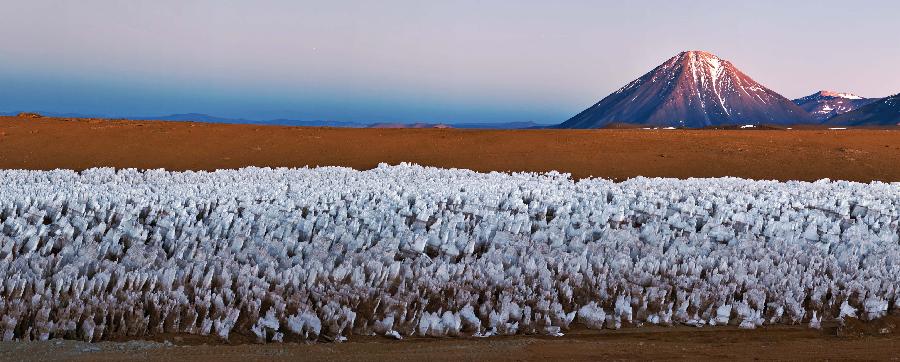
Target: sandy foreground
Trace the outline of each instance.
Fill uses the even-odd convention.
[[[869,182],[873,180],[900,181],[900,130],[652,130],[630,129],[604,130],[499,130],[314,128],[148,121],[70,120],[65,119],[0,117],[0,168],[37,169],[69,168],[77,170],[101,166],[125,168],[164,168],[174,170],[207,170],[248,166],[294,167],[328,165],[369,169],[381,162],[393,164],[406,161],[428,166],[465,168],[480,171],[562,171],[579,178],[590,176],[618,179],[640,176],[685,178],[735,176],[744,178],[812,181],[824,178]]]
[[[640,176],[686,177],[711,177],[732,176],[758,179],[811,180],[826,178],[859,181],[900,181],[900,130],[638,130],[499,130],[311,128],[169,122],[90,120],[0,117],[0,168],[35,169],[81,169],[104,166],[182,170],[207,170],[248,166],[293,167],[331,165],[368,169],[380,163],[412,162],[430,166],[466,168],[481,171],[563,171],[578,177],[591,176],[618,179]],[[142,340],[90,343],[57,340],[42,342],[0,342],[0,360],[253,360],[483,360],[756,359],[818,360],[829,359],[900,360],[900,337],[896,318],[860,326],[829,326],[820,331],[801,326],[741,330],[731,327],[646,327],[609,331],[571,330],[560,338],[534,336],[442,339],[418,338],[396,341],[378,337],[352,336],[350,343],[282,344],[257,344],[248,339],[233,338],[230,345],[205,337],[164,335]]]

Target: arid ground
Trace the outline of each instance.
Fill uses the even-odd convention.
[[[464,168],[480,171],[558,171],[571,173],[575,177],[591,176],[618,179],[638,176],[687,178],[732,176],[757,179],[800,180],[811,181],[826,178],[867,182],[875,180],[900,182],[900,130],[653,130],[631,129],[590,130],[501,130],[312,128],[146,121],[68,120],[61,119],[0,117],[0,168],[41,169],[67,168],[76,170],[101,166],[124,168],[164,168],[174,170],[207,170],[248,166],[292,167],[334,165],[368,169],[380,163],[412,162],[430,166]]]
[[[900,181],[900,130],[638,130],[528,130],[506,131],[434,129],[338,129],[137,121],[78,120],[0,117],[0,168],[39,169],[69,168],[82,169],[99,166],[204,170],[250,166],[301,166],[336,165],[368,170],[380,163],[412,162],[432,166],[466,168],[482,171],[563,171],[578,177],[594,176],[621,179],[638,176],[691,177],[733,176],[758,179],[813,180],[825,178],[859,181]],[[897,360],[900,355],[900,339],[895,319],[862,326],[828,327],[820,331],[801,326],[757,329],[670,327],[631,328],[618,331],[574,330],[559,338],[525,336],[478,339],[437,339],[415,338],[400,342],[376,337],[353,337],[348,344],[256,344],[249,341],[224,345],[215,340],[186,336],[154,336],[151,341],[126,341],[93,343],[62,341],[0,343],[0,360],[38,359],[43,360],[296,360],[495,360],[560,359],[592,360],[621,359],[834,359]]]
[[[240,343],[224,345],[211,339],[192,339],[188,336],[160,336],[151,341],[123,341],[92,343],[56,340],[41,342],[0,342],[0,360],[19,360],[23,359],[52,360],[115,361],[127,359],[152,361],[171,360],[247,361],[264,360],[393,361],[427,361],[598,360],[622,360],[626,359],[661,360],[900,360],[900,339],[899,335],[835,336],[833,330],[820,331],[798,327],[773,327],[756,330],[740,330],[733,327],[700,328],[684,327],[650,327],[608,331],[575,330],[562,337],[543,337],[531,336],[455,339],[414,338],[402,341],[394,341],[379,337],[355,337],[351,342],[302,344],[292,343],[272,343],[268,344]]]

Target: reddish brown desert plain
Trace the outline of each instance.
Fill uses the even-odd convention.
[[[900,131],[887,129],[847,130],[808,129],[802,130],[501,130],[312,128],[143,121],[1,117],[0,122],[0,169],[82,169],[97,167],[185,170],[208,170],[249,166],[290,167],[325,165],[369,169],[380,163],[410,162],[430,166],[464,168],[480,171],[562,171],[579,178],[589,176],[618,179],[640,176],[689,178],[733,176],[746,178],[811,181],[826,178],[856,181],[900,181]],[[802,326],[767,327],[758,329],[671,327],[626,328],[618,331],[574,329],[559,338],[528,336],[479,339],[441,339],[413,338],[400,342],[383,338],[354,336],[347,344],[254,344],[250,338],[235,338],[226,345],[216,339],[173,335],[154,336],[148,341],[123,341],[92,343],[61,341],[0,344],[0,360],[120,360],[126,358],[158,360],[477,360],[575,359],[580,360],[631,359],[834,359],[897,360],[900,355],[900,337],[895,316],[875,322],[828,326],[818,331]]]
[[[60,168],[79,170],[94,167],[184,170],[209,170],[250,166],[286,167],[343,166],[368,170],[382,162],[393,164],[408,162],[447,168],[464,168],[479,171],[557,171],[570,173],[577,178],[592,176],[613,179],[624,179],[638,176],[687,178],[732,176],[745,178],[812,181],[825,178],[865,182],[878,181],[900,181],[900,129],[713,130],[654,130],[632,129],[584,130],[502,130],[321,128],[215,124],[179,122],[0,117],[0,168],[42,170]]]

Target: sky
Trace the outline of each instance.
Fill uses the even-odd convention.
[[[0,111],[36,111],[137,117],[181,113],[198,113],[259,120],[279,118],[368,122],[562,122],[681,51],[703,49],[729,60],[754,79],[791,99],[822,89],[851,92],[872,98],[900,93],[900,48],[896,44],[896,15],[900,13],[900,1],[694,1],[398,0],[360,1],[248,0],[128,0],[0,0]]]

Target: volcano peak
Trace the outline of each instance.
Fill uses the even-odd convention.
[[[786,98],[758,83],[739,70],[730,62],[704,50],[693,50],[679,53],[643,76],[635,80],[569,120],[561,124],[561,128],[596,128],[615,123],[624,123],[654,126],[696,127],[743,124],[791,124],[813,122],[808,114]]]

